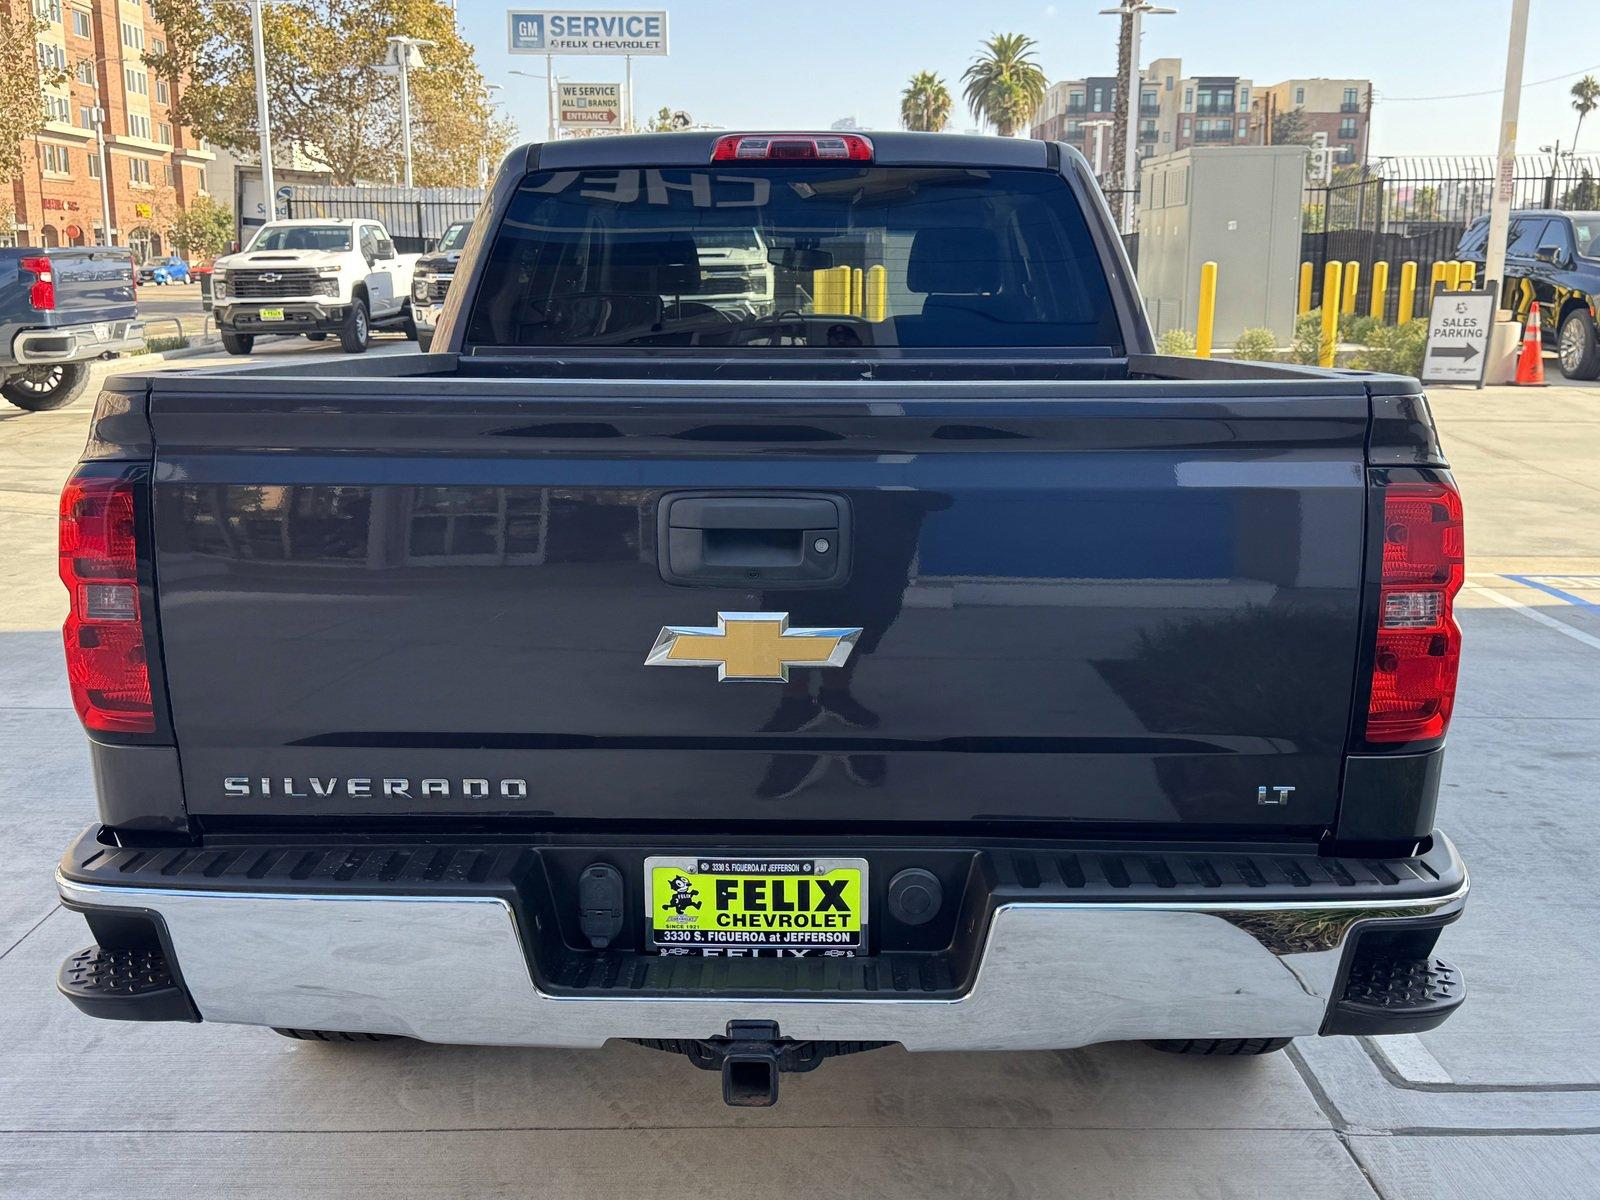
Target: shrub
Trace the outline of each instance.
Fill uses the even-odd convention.
[[[1371,331],[1364,347],[1353,356],[1351,365],[1359,369],[1414,376],[1421,372],[1427,337],[1427,321],[1415,320],[1404,326],[1378,326]]]
[[[1277,348],[1277,339],[1272,330],[1265,328],[1250,328],[1242,331],[1233,346],[1233,356],[1238,359],[1252,361],[1273,361]]]
[[[1339,321],[1339,340],[1343,342],[1364,343],[1368,341],[1374,329],[1378,328],[1382,323],[1370,315],[1352,314],[1343,314]]]
[[[1314,309],[1296,319],[1293,341],[1288,354],[1288,362],[1304,365],[1318,365],[1321,331],[1321,316],[1320,309]]]
[[[1197,351],[1197,344],[1194,335],[1188,331],[1180,329],[1173,329],[1161,334],[1157,342],[1157,352],[1163,355],[1193,357]]]
[[[167,335],[168,336],[147,337],[144,344],[144,353],[157,353],[187,347],[190,343],[187,336]]]

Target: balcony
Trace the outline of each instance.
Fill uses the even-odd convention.
[[[1344,102],[1340,104],[1338,111],[1342,114],[1352,114],[1361,112],[1361,106],[1359,102]]]
[[[1230,128],[1226,129],[1196,130],[1192,139],[1197,143],[1230,143],[1234,141],[1236,136],[1234,130]]]
[[[1082,102],[1076,103],[1069,103],[1063,111],[1070,116],[1080,116],[1085,115],[1090,111],[1087,104]]]
[[[1138,133],[1138,141],[1142,143],[1154,143],[1159,137],[1157,129],[1140,129]]]
[[[1142,102],[1139,107],[1139,114],[1142,116],[1158,116],[1161,110],[1159,102]]]

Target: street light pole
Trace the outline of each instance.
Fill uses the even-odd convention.
[[[483,145],[480,150],[479,161],[479,188],[487,187],[489,168],[487,149],[487,141],[489,133],[488,124],[494,120],[493,108],[497,102],[494,98],[494,93],[503,89],[501,84],[490,82],[484,84],[486,122]]]
[[[104,130],[106,111],[99,103],[98,69],[96,75],[96,106],[91,110],[96,133],[98,157],[100,167],[99,176],[103,231],[107,245],[117,245],[113,231],[112,213],[109,196],[107,151]]]
[[[267,91],[262,10],[266,0],[247,0],[251,11],[252,45],[254,65],[254,77],[259,137],[265,220],[269,222],[276,218],[276,194],[271,152],[271,132]]]
[[[1129,66],[1128,77],[1121,82],[1122,99],[1126,110],[1123,178],[1119,181],[1123,187],[1122,226],[1125,233],[1133,232],[1135,195],[1139,179],[1137,147],[1138,113],[1142,100],[1142,79],[1139,66],[1140,57],[1141,19],[1144,14],[1171,15],[1178,13],[1176,8],[1156,6],[1144,0],[1123,0],[1119,7],[1100,10],[1100,15],[1114,15],[1127,19],[1131,24]]]
[[[1529,7],[1528,0],[1513,0],[1498,143],[1497,177],[1491,197],[1488,240],[1485,250],[1484,286],[1499,296],[1504,275],[1510,210],[1514,199],[1515,181],[1515,142],[1523,75]],[[1501,299],[1497,299],[1496,306],[1501,308]]]
[[[558,77],[551,72],[544,75],[512,69],[508,73],[519,77],[545,80],[548,112],[546,141],[556,141],[556,111],[555,90],[558,86]],[[547,66],[551,60],[547,55]]]

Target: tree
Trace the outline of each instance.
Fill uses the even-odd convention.
[[[36,35],[44,27],[31,16],[26,5],[17,3],[15,14],[8,0],[0,0],[0,185],[2,202],[9,212],[11,197],[10,183],[20,175],[23,167],[23,148],[27,140],[39,131],[44,122],[43,85],[61,81],[54,77],[46,79],[36,52]]]
[[[973,117],[993,124],[1000,136],[1011,137],[1018,128],[1025,126],[1042,101],[1046,88],[1046,77],[1033,58],[1034,39],[1018,34],[996,34],[983,44],[983,49],[964,73],[964,97]]]
[[[1310,145],[1312,141],[1312,133],[1303,107],[1297,107],[1291,110],[1275,112],[1272,119],[1271,142],[1275,145]]]
[[[187,257],[193,259],[211,259],[225,252],[234,238],[234,222],[230,210],[207,196],[199,196],[177,218],[172,225],[171,236],[178,249]]]
[[[1582,124],[1586,116],[1600,106],[1600,81],[1592,75],[1587,75],[1572,85],[1569,93],[1572,97],[1572,108],[1579,114],[1573,144],[1576,151],[1578,137],[1581,133]]]
[[[913,76],[901,96],[900,116],[902,125],[909,131],[942,132],[948,124],[953,106],[952,98],[943,79],[932,71],[922,71]]]
[[[645,132],[661,133],[682,131],[690,128],[693,122],[692,118],[686,111],[674,110],[667,106],[662,106],[654,116],[650,118],[645,127]]]
[[[1582,170],[1578,181],[1563,193],[1557,207],[1569,211],[1587,211],[1600,209],[1600,182],[1590,168],[1586,166]]]
[[[420,186],[476,184],[480,159],[499,160],[515,136],[510,122],[494,117],[472,47],[460,39],[451,9],[439,0],[281,0],[262,8],[267,87],[275,143],[289,145],[332,171],[336,184],[397,177],[399,145],[398,79],[383,69],[389,35],[406,34],[436,43],[424,51],[426,66],[411,73],[414,178]],[[167,28],[166,51],[144,56],[158,74],[179,83],[177,118],[217,145],[248,153],[258,147],[249,6],[230,0],[151,0],[152,15]]]

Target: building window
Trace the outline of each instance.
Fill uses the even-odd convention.
[[[1248,112],[1250,105],[1249,101],[1250,95],[1250,89],[1247,87],[1241,87],[1238,93],[1238,110],[1241,112]]]
[[[1174,76],[1165,76],[1165,90],[1171,92],[1174,88]]]
[[[1357,135],[1357,122],[1355,118],[1349,117],[1341,118],[1338,136],[1345,139],[1354,139]]]
[[[78,126],[87,130],[94,129],[93,108],[89,106],[80,106],[78,110]]]
[[[49,122],[65,124],[70,123],[71,117],[71,103],[65,98],[46,93],[43,98],[43,103],[45,119]]]
[[[1303,105],[1305,102],[1305,87],[1297,87],[1295,90],[1295,105]]]
[[[67,67],[67,60],[64,48],[48,42],[37,42],[36,47],[36,55],[41,71],[56,72],[65,71]]]
[[[157,38],[152,38],[151,43],[151,53],[158,56],[165,54],[165,45],[164,40]]]
[[[148,160],[137,158],[129,158],[129,177],[131,183],[149,186],[151,182],[150,164]]]
[[[142,27],[125,21],[121,23],[121,36],[123,45],[142,51],[144,47],[144,33]]]
[[[87,157],[89,177],[93,179],[99,179],[101,175],[101,162],[98,154],[89,154]]]
[[[81,59],[76,65],[74,71],[75,77],[79,83],[91,85],[95,84],[95,65],[93,59]]]
[[[34,0],[33,11],[40,20],[55,24],[59,24],[62,20],[62,11],[61,0]]]
[[[149,80],[147,72],[131,67],[124,67],[124,73],[125,85],[128,92],[147,97],[149,93]]]
[[[173,167],[171,163],[163,163],[163,169],[164,183],[169,187],[174,185],[175,180]]]
[[[1191,86],[1184,89],[1184,96],[1183,109],[1187,112],[1192,112],[1194,107],[1194,90]]]
[[[157,140],[163,144],[169,146],[173,145],[173,127],[170,123],[162,122],[157,125]]]
[[[134,113],[127,113],[128,133],[132,136],[146,140],[150,140],[151,132],[151,124],[150,119],[147,115]]]
[[[72,9],[72,27],[74,35],[83,38],[88,38],[92,36],[91,18],[89,13],[78,9]]]
[[[166,80],[157,78],[155,88],[155,94],[157,102],[163,104],[170,104],[170,95],[169,86]]]
[[[46,143],[40,145],[41,168],[44,173],[54,175],[69,175],[71,168],[70,154],[67,147]]]
[[[202,166],[196,171],[198,186],[198,190],[202,193],[209,193],[208,180],[208,176],[206,168]]]

